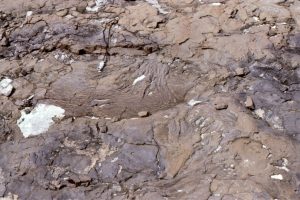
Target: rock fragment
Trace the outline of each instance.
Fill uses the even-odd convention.
[[[215,104],[215,108],[216,110],[220,110],[227,109],[228,105],[224,103],[217,103],[219,104]]]
[[[139,113],[138,111],[138,116],[141,117],[146,117],[150,114],[149,113],[148,111],[140,111]]]
[[[67,15],[68,14],[68,10],[66,9],[58,11],[56,13],[57,16],[63,17]]]
[[[88,3],[88,7],[92,7],[96,6],[96,5],[95,1],[89,1]]]
[[[244,68],[238,67],[235,71],[236,75],[239,76],[244,76],[245,75],[245,71]]]
[[[84,13],[88,4],[88,3],[83,1],[83,2],[80,3],[76,8],[76,10],[80,13]]]
[[[12,82],[14,81],[10,80],[12,79],[6,78],[0,81],[0,93],[3,95],[8,97],[9,96],[10,96],[13,90]]]
[[[215,98],[214,105],[214,106],[216,110],[220,110],[227,109],[228,108],[228,104],[221,98],[217,98],[216,100]]]
[[[254,103],[251,97],[249,96],[247,96],[247,98],[245,102],[245,106],[250,109],[251,109],[251,110],[255,108]]]

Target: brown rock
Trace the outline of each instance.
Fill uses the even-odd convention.
[[[80,14],[80,12],[79,12],[75,10],[76,11],[72,11],[70,14],[75,17],[78,17]]]
[[[0,39],[0,46],[6,46],[8,43],[8,39],[5,37],[3,37],[1,41]]]
[[[254,109],[255,108],[252,98],[249,96],[247,96],[247,98],[245,102],[245,106],[250,109]]]
[[[58,16],[63,17],[67,15],[68,14],[68,10],[66,9],[59,11],[55,14]]]
[[[89,1],[88,4],[89,7],[93,7],[97,4],[93,1]]]
[[[81,13],[84,13],[86,9],[87,5],[88,6],[87,2],[81,2],[76,8],[77,11]]]
[[[224,103],[217,103],[219,104],[215,104],[215,109],[217,110],[221,110],[229,108],[228,107],[228,105]]]
[[[237,76],[241,76],[245,75],[245,71],[244,68],[238,67],[235,71]]]
[[[214,105],[214,106],[216,110],[220,110],[227,109],[228,108],[228,104],[224,101],[225,100],[221,98],[217,98],[216,100],[215,98]]]

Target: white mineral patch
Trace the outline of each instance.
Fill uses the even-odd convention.
[[[146,0],[149,4],[158,9],[159,13],[164,14],[168,14],[169,12],[164,10],[161,6],[157,0]]]
[[[3,197],[0,197],[0,200],[18,200],[19,199],[18,195],[13,194],[9,192],[7,196]]]
[[[272,116],[272,117],[267,119],[268,123],[272,125],[275,129],[281,130],[283,131],[284,129],[282,120],[277,116]]]
[[[188,102],[189,107],[190,106],[194,106],[199,104],[203,102],[201,101],[199,101],[192,99]]]
[[[108,3],[108,0],[96,0],[95,3],[96,5],[92,7],[86,7],[86,10],[90,12],[96,12],[100,9],[99,8]]]
[[[282,180],[283,180],[283,176],[280,174],[276,175],[272,175],[271,178],[271,179]]]
[[[249,33],[249,29],[244,29],[246,30],[243,30],[244,35],[245,34]]]
[[[212,3],[209,5],[214,6],[219,6],[223,4],[219,3]]]
[[[47,131],[52,124],[54,124],[53,118],[55,117],[59,119],[63,118],[64,116],[65,110],[59,107],[52,105],[43,104],[39,104],[28,114],[26,114],[25,110],[21,110],[21,118],[17,121],[17,125],[18,125],[25,138],[41,134]]]
[[[32,16],[33,12],[34,11],[27,11],[26,16],[27,17],[28,17]]]
[[[106,24],[112,20],[108,18],[100,18],[102,19],[97,20],[99,19],[90,20],[89,23],[91,23],[91,24],[100,26],[104,24]]]
[[[256,21],[260,21],[258,17],[253,17],[253,20]]]
[[[119,175],[122,171],[123,168],[120,164],[119,167],[118,173]]]
[[[105,65],[105,62],[104,61],[100,61],[97,67],[97,71],[100,72],[102,71]]]
[[[97,6],[102,6],[106,4],[107,2],[108,4],[108,0],[96,0],[95,2]]]
[[[66,53],[60,52],[58,54],[54,55],[54,58],[57,60],[62,62],[67,61],[65,60],[69,58],[69,57]]]
[[[215,153],[219,152],[222,148],[220,145],[214,150],[214,154]]]
[[[6,78],[0,81],[0,93],[5,96],[9,96],[12,92],[13,88],[12,83],[14,81],[10,80],[12,79]]]
[[[265,116],[265,111],[261,109],[257,109],[256,111],[255,109],[255,114],[259,117],[263,119]]]
[[[143,80],[146,76],[144,75],[142,75],[140,76],[134,80],[133,84],[131,85],[135,85],[139,82]]]
[[[116,44],[118,41],[118,39],[116,38],[112,38],[111,40],[112,44]]]
[[[98,6],[93,6],[95,7],[86,7],[86,10],[90,12],[97,12],[99,8]]]
[[[287,168],[288,162],[289,161],[285,158],[281,159],[283,160],[282,166],[276,166],[276,168],[281,169],[287,172],[291,171]]]

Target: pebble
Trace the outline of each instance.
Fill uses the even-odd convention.
[[[96,3],[93,1],[89,1],[88,4],[89,7],[92,7],[96,6]]]
[[[13,90],[13,87],[11,83],[14,81],[10,80],[12,79],[6,78],[0,81],[0,93],[3,95],[8,97],[9,96],[10,96]]]
[[[72,16],[76,17],[80,16],[80,12],[76,11],[72,11],[71,14]]]
[[[221,100],[222,99],[218,99],[214,102],[214,106],[216,110],[220,110],[227,109],[228,108],[228,104]]]
[[[140,111],[139,113],[138,111],[138,116],[141,117],[146,117],[150,114],[149,113],[148,111]]]
[[[61,10],[57,12],[56,11],[56,15],[62,17],[66,16],[68,14],[68,10],[66,9],[62,10]]]
[[[76,10],[80,13],[84,13],[88,4],[86,3],[88,2],[83,2],[79,3],[79,4],[76,8]]]
[[[250,109],[254,109],[255,108],[252,98],[249,96],[247,96],[247,98],[245,102],[245,106]]]
[[[237,76],[241,76],[245,75],[245,71],[244,68],[238,67],[238,69],[237,67],[235,71]]]

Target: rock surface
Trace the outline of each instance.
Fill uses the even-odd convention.
[[[149,200],[155,199],[224,200],[280,199],[295,200],[300,199],[300,52],[300,2],[295,0],[148,0],[145,1],[109,0],[86,1],[82,0],[30,0],[20,0],[16,1],[0,0],[0,134],[0,198],[5,199],[58,199],[89,199],[118,200],[122,199]],[[148,117],[141,116],[140,111],[147,111]]]

